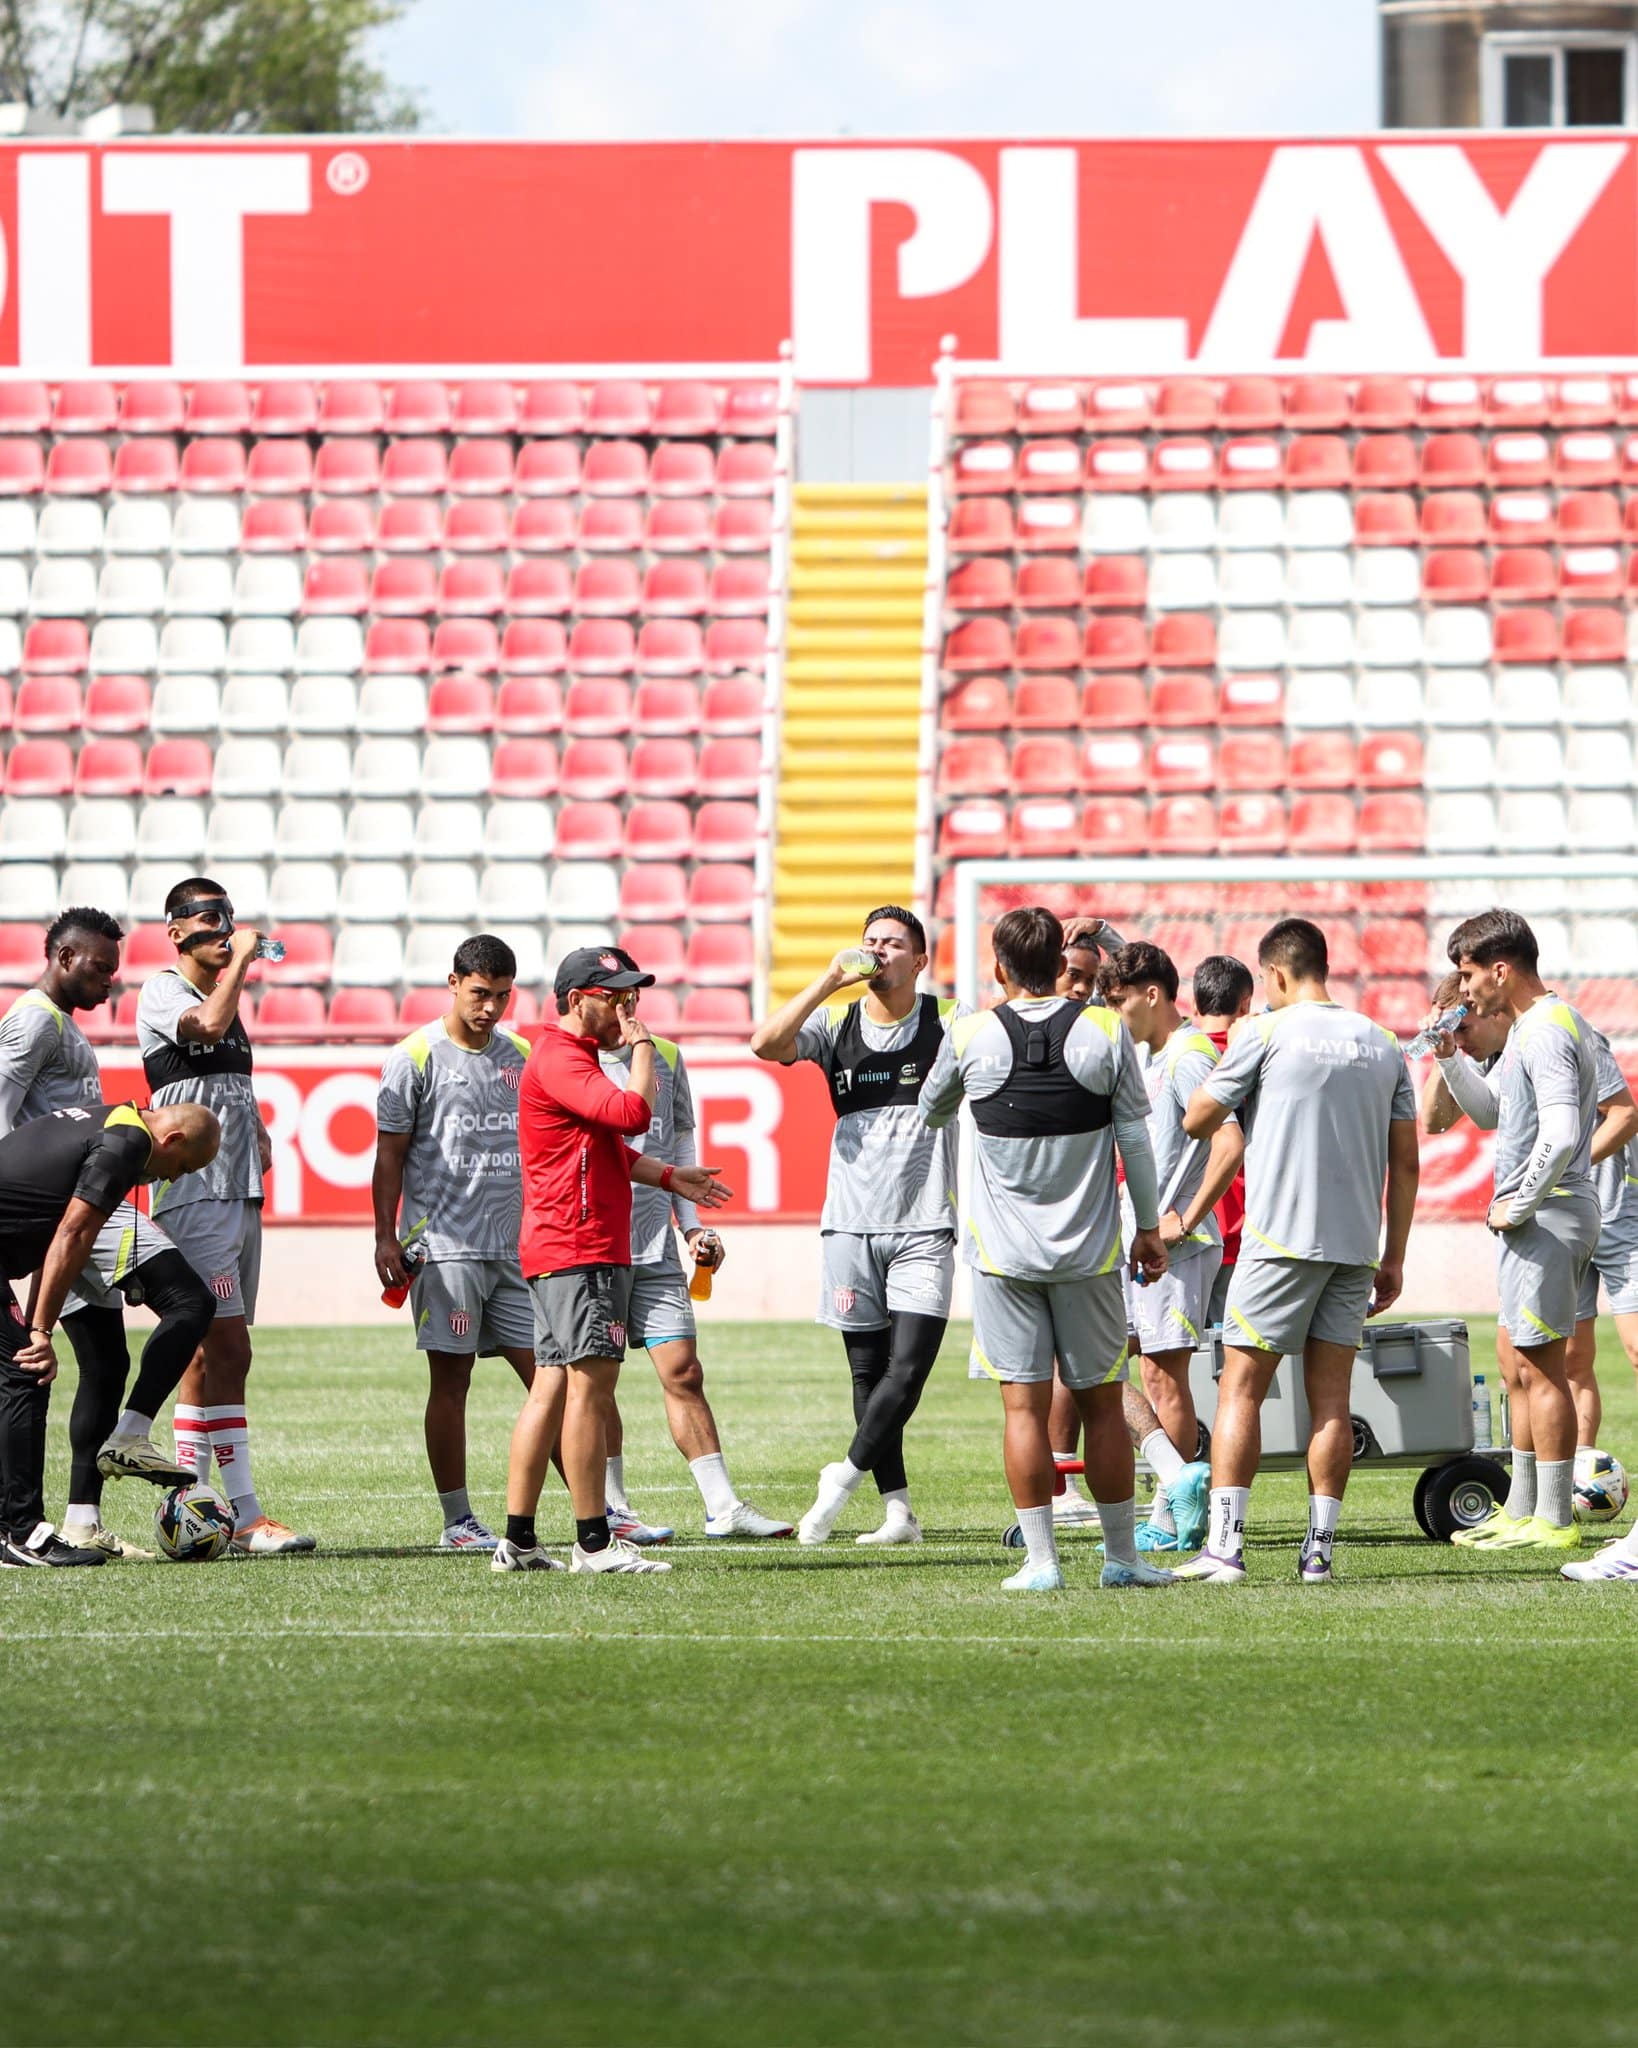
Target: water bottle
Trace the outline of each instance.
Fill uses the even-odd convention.
[[[839,964],[847,972],[872,977],[880,971],[883,964],[879,956],[864,947],[857,947],[841,955]]]
[[[253,957],[256,961],[282,962],[286,954],[285,942],[264,936],[259,938]]]
[[[1473,1446],[1475,1451],[1490,1450],[1493,1446],[1490,1397],[1485,1374],[1474,1374],[1472,1384]]]
[[[1404,1047],[1408,1058],[1419,1058],[1431,1052],[1437,1039],[1454,1031],[1468,1013],[1468,1006],[1463,1002],[1443,1013],[1434,1024],[1418,1034]]]
[[[403,1248],[402,1263],[410,1278],[401,1284],[392,1284],[383,1290],[381,1299],[384,1304],[395,1309],[403,1306],[409,1295],[414,1275],[427,1260],[428,1252],[424,1244],[416,1244]]]

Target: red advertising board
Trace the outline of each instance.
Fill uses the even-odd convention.
[[[1327,140],[532,144],[378,139],[15,143],[0,149],[0,365],[57,378],[93,366],[223,373],[236,367],[768,362],[790,337],[799,380],[817,384],[923,385],[946,333],[966,359],[999,358],[1021,373],[1088,374],[1293,364],[1358,371],[1638,358],[1638,178],[1632,142],[1618,137],[1521,134]]]

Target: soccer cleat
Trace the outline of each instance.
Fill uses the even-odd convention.
[[[1183,1547],[1175,1530],[1168,1530],[1150,1519],[1139,1525],[1135,1533],[1136,1548],[1141,1553],[1167,1552],[1174,1553],[1181,1551]]]
[[[101,1550],[77,1547],[64,1541],[49,1521],[37,1523],[28,1537],[0,1539],[0,1565],[9,1568],[101,1566],[107,1561]]]
[[[614,1505],[606,1505],[606,1514],[612,1539],[643,1547],[663,1545],[671,1540],[675,1532],[670,1526],[647,1526],[628,1504]]]
[[[99,1523],[94,1525],[78,1525],[61,1533],[61,1541],[75,1548],[97,1551],[108,1562],[136,1563],[157,1561],[157,1554],[126,1541]]]
[[[113,1436],[102,1445],[97,1455],[97,1470],[104,1479],[139,1478],[167,1489],[194,1483],[198,1477],[192,1464],[183,1465],[165,1454],[148,1437],[121,1437]]]
[[[298,1534],[264,1514],[245,1526],[234,1530],[230,1545],[235,1553],[246,1555],[267,1555],[305,1553],[316,1549],[316,1538]]]
[[[1105,1588],[1142,1588],[1168,1586],[1174,1583],[1176,1574],[1170,1570],[1144,1563],[1141,1559],[1135,1562],[1106,1561],[1101,1569],[1100,1584]]]
[[[921,1526],[913,1513],[889,1511],[877,1529],[860,1533],[855,1539],[856,1545],[867,1546],[918,1545],[924,1541]]]
[[[797,1541],[804,1546],[818,1545],[828,1540],[839,1517],[851,1498],[851,1490],[843,1487],[832,1475],[840,1472],[840,1465],[828,1465],[821,1470],[816,1500],[798,1524]]]
[[[1516,1518],[1510,1515],[1502,1504],[1496,1503],[1480,1522],[1456,1531],[1449,1540],[1453,1546],[1471,1547],[1507,1531],[1521,1526],[1526,1518]]]
[[[1298,1575],[1299,1581],[1305,1585],[1327,1585],[1336,1583],[1331,1560],[1316,1552],[1303,1554],[1299,1560]]]
[[[1619,1539],[1602,1547],[1592,1558],[1563,1565],[1560,1569],[1560,1576],[1568,1580],[1585,1583],[1638,1582],[1638,1560],[1627,1551],[1624,1539]]]
[[[708,1516],[705,1525],[705,1534],[708,1538],[721,1539],[737,1537],[755,1539],[775,1539],[792,1537],[795,1533],[794,1525],[764,1515],[748,1502],[736,1501],[732,1508],[722,1515]]]
[[[1102,1525],[1096,1504],[1075,1488],[1067,1487],[1062,1495],[1055,1496],[1052,1502],[1054,1530],[1098,1528]]]
[[[500,1540],[471,1513],[445,1526],[439,1538],[437,1547],[442,1550],[468,1550],[494,1552]]]
[[[1002,1590],[1038,1593],[1063,1590],[1065,1582],[1060,1566],[1055,1562],[1043,1564],[1026,1563],[1019,1571],[1002,1582]]]
[[[1471,1547],[1484,1552],[1523,1550],[1573,1550],[1582,1547],[1579,1526],[1573,1523],[1562,1527],[1549,1523],[1536,1516],[1532,1516]]]
[[[573,1548],[569,1569],[575,1573],[668,1573],[673,1569],[669,1562],[644,1558],[634,1544],[624,1539],[615,1539],[601,1551],[587,1551],[577,1542]]]
[[[538,1543],[532,1548],[523,1548],[502,1537],[496,1544],[490,1560],[490,1570],[498,1572],[543,1571],[562,1571],[568,1569],[562,1562],[549,1556]]]
[[[1210,1468],[1207,1463],[1198,1461],[1187,1464],[1166,1490],[1176,1528],[1178,1550],[1185,1552],[1199,1550],[1205,1542],[1209,1514]]]
[[[1229,1558],[1205,1550],[1191,1561],[1176,1568],[1172,1576],[1176,1579],[1223,1585],[1235,1585],[1243,1582],[1246,1574],[1242,1558]]]

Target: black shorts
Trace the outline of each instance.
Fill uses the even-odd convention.
[[[623,1359],[626,1347],[625,1299],[630,1268],[604,1266],[574,1269],[535,1277],[528,1282],[534,1313],[534,1348],[537,1365],[564,1366],[586,1359]]]

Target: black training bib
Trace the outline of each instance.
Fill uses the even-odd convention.
[[[897,1105],[915,1106],[924,1081],[938,1055],[944,1039],[945,1025],[938,998],[927,993],[918,996],[919,1014],[916,1032],[908,1045],[889,1051],[872,1050],[865,1042],[861,1017],[863,997],[850,1004],[836,1035],[827,1079],[836,1116]]]
[[[1073,1003],[1065,1003],[1047,1019],[1027,1019],[1006,1003],[995,1010],[1013,1048],[1012,1070],[1005,1084],[993,1094],[969,1099],[976,1128],[986,1136],[1009,1138],[1047,1137],[1095,1132],[1109,1126],[1113,1118],[1110,1096],[1091,1093],[1074,1078],[1064,1059],[1064,1042],[1084,1011]]]

